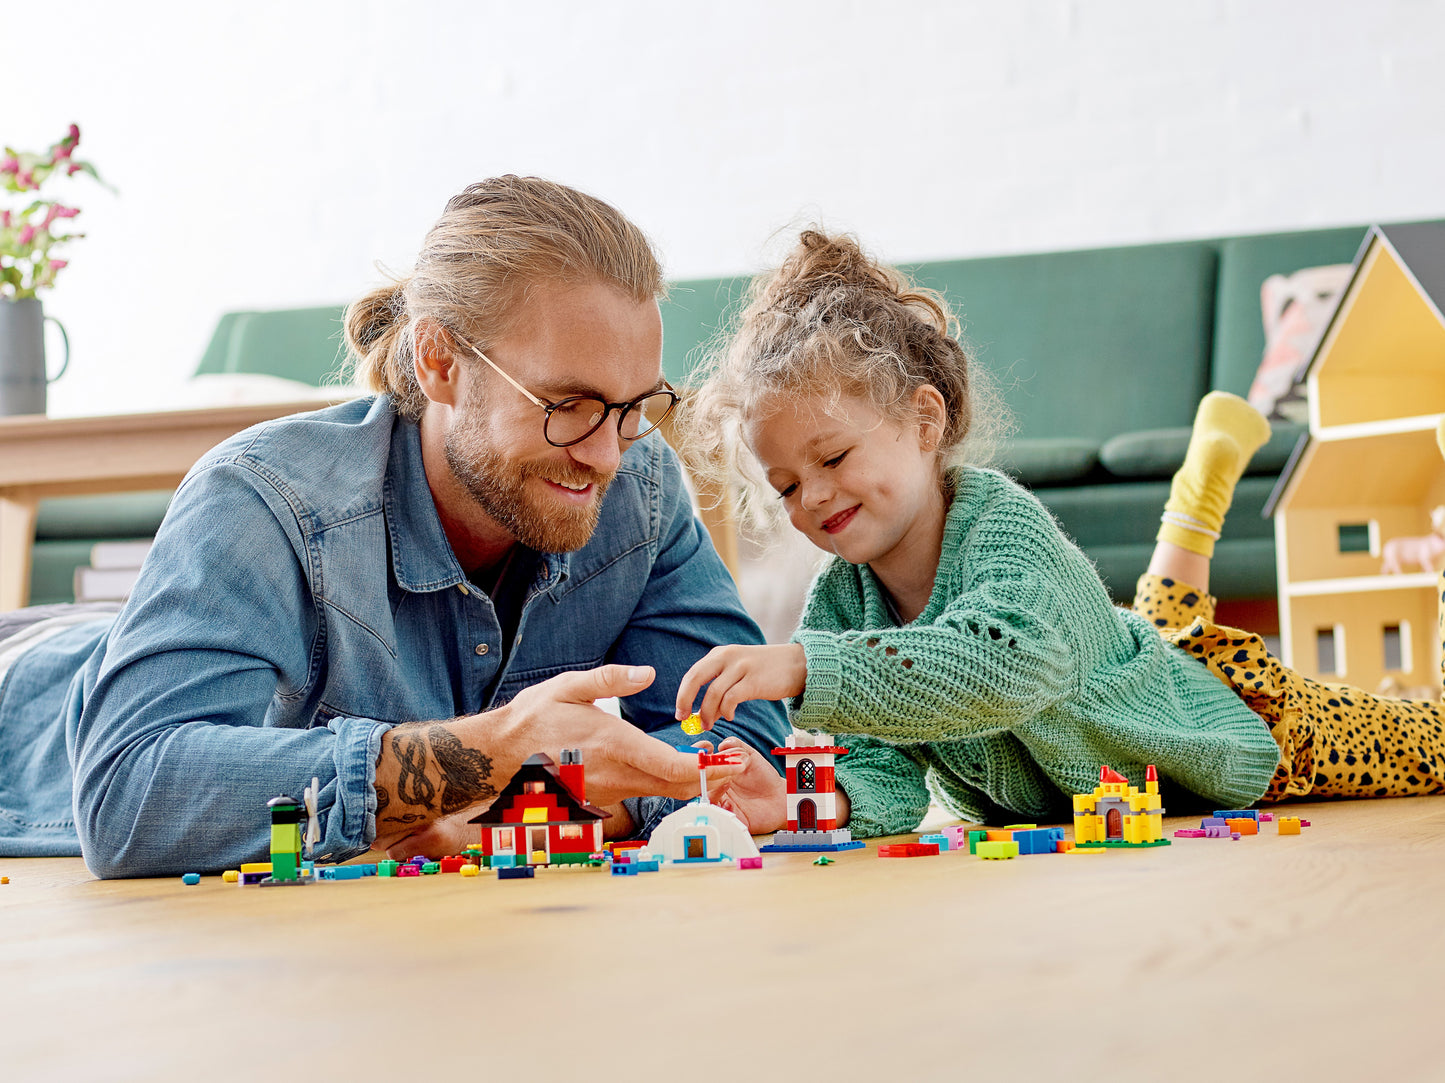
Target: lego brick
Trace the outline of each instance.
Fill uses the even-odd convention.
[[[1037,829],[1039,825],[1032,823],[1023,824],[1005,825],[1003,830],[1013,832],[1011,831],[1032,830]]]
[[[1277,825],[1277,833],[1281,835],[1297,835],[1301,834],[1301,820],[1297,817],[1292,817],[1284,816],[1279,818]]]
[[[418,877],[422,874],[419,866],[408,863],[400,866],[394,874],[398,877]]]
[[[1076,845],[1072,840],[1059,839],[1054,842],[1054,853],[1067,853],[1073,850]]]
[[[967,831],[967,846],[970,854],[975,854],[977,844],[984,841],[988,841],[988,831],[981,829],[975,829]]]
[[[360,869],[363,877],[377,876],[378,869],[376,863],[363,863],[352,867]]]
[[[1227,820],[1234,819],[1248,819],[1256,821],[1259,814],[1257,810],[1216,810],[1213,814],[1215,818]]]
[[[443,857],[438,863],[440,873],[457,873],[466,862],[464,858],[460,856]]]
[[[519,866],[498,868],[496,875],[498,880],[531,878],[535,877],[535,869],[531,866]]]
[[[1226,819],[1226,823],[1232,832],[1238,832],[1243,835],[1254,835],[1258,833],[1258,824],[1256,818],[1252,817],[1235,817]]]
[[[439,869],[439,863],[435,861],[430,861],[425,863],[421,867],[421,871],[423,875],[433,875],[438,873]]]
[[[918,842],[922,844],[933,844],[938,846],[940,852],[947,851],[951,848],[951,841],[948,835],[940,834],[928,834],[919,836]]]
[[[740,869],[757,869],[762,867],[763,861],[762,856],[754,856],[752,857],[743,857],[738,859],[737,866]]]
[[[193,886],[199,884],[201,878],[199,873],[191,872],[182,875],[182,882],[188,886]]]
[[[262,880],[269,876],[269,872],[240,872],[240,884],[243,886],[255,886],[260,884]]]
[[[377,875],[383,877],[391,877],[395,876],[400,863],[390,859],[377,862]]]
[[[477,877],[480,873],[480,866],[473,864],[464,864],[458,871],[462,877]]]
[[[362,879],[364,874],[362,869],[357,866],[340,866],[332,868],[332,879],[337,880],[358,880]]]
[[[1227,826],[1226,821],[1218,817],[1207,817],[1201,820],[1201,828],[1222,827]]]
[[[1063,830],[1059,828],[1032,828],[1013,831],[1013,839],[1019,846],[1020,855],[1047,854],[1055,853],[1054,844],[1063,838]]]
[[[988,842],[1013,842],[1013,835],[1011,830],[1003,829],[989,829],[986,833]]]
[[[935,856],[940,853],[940,847],[935,843],[911,843],[907,844],[895,844],[878,846],[878,857],[891,857],[895,858],[908,857]]]
[[[1179,829],[1174,832],[1174,837],[1185,838],[1200,838],[1205,837],[1205,829]]]
[[[1274,818],[1273,813],[1263,812],[1258,813],[1258,821],[1262,823],[1271,822]]]
[[[1080,845],[1076,844],[1072,849],[1066,851],[1070,856],[1077,855],[1082,856],[1100,854],[1107,852],[1105,847],[1094,845]]]
[[[222,875],[222,880],[226,883],[238,883],[240,876],[239,870],[225,870]]]
[[[629,861],[623,862],[615,860],[611,866],[611,875],[615,876],[636,875],[639,871],[636,865],[639,864]]]
[[[990,840],[979,843],[976,848],[977,855],[981,858],[992,860],[1006,860],[1018,856],[1019,850],[1018,843],[1011,841]]]
[[[249,872],[256,872],[269,873],[273,870],[270,862],[257,862],[255,863],[244,863],[240,866],[239,871],[243,875]]]

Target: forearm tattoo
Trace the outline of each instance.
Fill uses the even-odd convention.
[[[479,751],[465,747],[459,739],[444,726],[436,725],[431,727],[428,734],[432,751],[442,775],[443,787],[441,798],[441,810],[444,815],[458,811],[480,801],[495,797],[498,791],[489,781],[493,767],[491,758]]]
[[[396,796],[401,805],[418,807],[431,811],[437,807],[437,786],[441,787],[440,814],[448,815],[497,796],[498,791],[491,781],[494,761],[483,752],[468,748],[443,724],[431,724],[424,727],[414,724],[394,729],[390,744],[391,754],[397,767]],[[387,787],[377,785],[377,816],[393,823],[409,824],[428,818],[418,813],[401,811],[382,817],[392,802]],[[429,773],[428,751],[436,767]]]
[[[397,787],[399,799],[408,804],[421,806],[429,810],[434,807],[435,786],[427,774],[427,747],[425,739],[420,733],[408,733],[394,740],[392,747],[399,764]]]

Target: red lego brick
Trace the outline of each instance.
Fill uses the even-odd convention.
[[[900,844],[883,845],[878,848],[879,857],[907,857],[936,856],[941,852],[938,843],[908,843]]]

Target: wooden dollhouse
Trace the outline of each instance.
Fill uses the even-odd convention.
[[[1316,679],[1349,683],[1373,692],[1383,685],[1439,691],[1440,639],[1436,631],[1440,581],[1435,572],[1411,568],[1387,576],[1382,569],[1382,545],[1390,539],[1431,533],[1431,510],[1445,503],[1445,469],[1435,436],[1445,403],[1445,223],[1423,223],[1371,228],[1355,261],[1352,277],[1306,371],[1310,426],[1265,507],[1275,524],[1282,657],[1286,664]]]
[[[602,851],[604,811],[586,802],[585,777],[581,749],[563,750],[560,766],[541,752],[528,758],[490,807],[468,822],[480,825],[481,864],[488,867],[585,863],[591,853]]]

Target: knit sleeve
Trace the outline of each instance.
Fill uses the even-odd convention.
[[[849,613],[829,627],[830,608],[821,590],[808,606],[811,617],[793,638],[804,647],[807,663],[806,687],[792,719],[796,727],[842,734],[866,733],[896,742],[925,742],[990,735],[1007,731],[1065,696],[1077,681],[1057,584],[1068,573],[1067,543],[1043,510],[1018,501],[981,520],[960,545],[968,547],[967,572],[958,576],[954,597],[930,620],[905,626],[845,631]]]
[[[849,753],[837,760],[837,779],[850,804],[849,828],[855,837],[872,837],[910,832],[922,821],[930,806],[930,795],[926,785],[926,767],[909,749],[860,735],[848,738]]]

